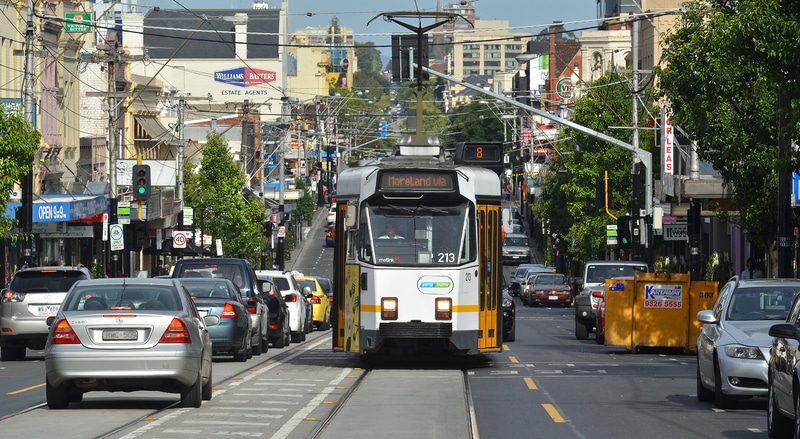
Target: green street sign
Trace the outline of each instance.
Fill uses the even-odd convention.
[[[91,24],[91,13],[66,13],[65,29],[67,33],[85,33],[91,30],[90,22]]]

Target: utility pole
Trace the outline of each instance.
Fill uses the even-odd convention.
[[[638,36],[640,25],[639,19],[634,18],[632,25],[632,83],[633,87],[632,100],[632,146],[634,150],[632,168],[631,172],[632,178],[631,218],[632,224],[632,244],[631,246],[632,254],[630,259],[637,261],[642,260],[642,241],[641,237],[643,228],[641,223],[639,193],[641,189],[641,175],[639,171],[640,161],[640,157],[636,152],[639,148],[638,110],[639,88],[639,81],[638,58],[639,54],[638,45]]]
[[[109,224],[118,224],[118,211],[117,187],[116,174],[117,136],[116,121],[117,103],[115,95],[116,91],[115,71],[116,53],[107,60],[108,102],[108,138],[109,160],[109,181],[110,185],[109,204]],[[120,272],[120,264],[121,250],[111,251],[111,277],[118,277]]]
[[[34,130],[34,102],[33,92],[35,80],[34,73],[34,58],[33,43],[35,38],[34,31],[34,0],[28,0],[28,10],[25,41],[24,102],[25,119]],[[22,181],[21,218],[22,231],[24,235],[23,244],[23,265],[33,265],[33,251],[32,246],[33,242],[32,229],[33,191],[33,163],[29,163],[28,171]]]

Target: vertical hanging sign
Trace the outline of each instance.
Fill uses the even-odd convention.
[[[671,121],[672,111],[671,107],[664,110],[662,120],[663,125],[662,130],[663,140],[662,144],[663,148],[663,160],[662,173],[668,175],[674,175],[674,160],[675,156],[674,147],[674,135],[673,126]]]

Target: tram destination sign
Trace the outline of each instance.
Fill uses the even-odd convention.
[[[404,170],[393,170],[381,173],[378,184],[378,190],[386,192],[452,192],[456,191],[456,184],[454,172],[440,172]]]

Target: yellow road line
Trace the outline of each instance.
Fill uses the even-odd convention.
[[[525,376],[524,381],[529,389],[532,390],[538,390],[538,388],[534,381],[531,377],[526,377]]]
[[[6,393],[9,395],[14,395],[18,394],[35,389],[45,386],[45,382],[37,385],[21,389],[16,391]]]
[[[542,404],[543,407],[547,412],[553,420],[554,422],[559,423],[565,423],[565,421],[556,408],[551,404]]]
[[[509,359],[511,362],[512,363],[519,363],[519,360],[514,356],[510,356]]]

